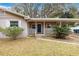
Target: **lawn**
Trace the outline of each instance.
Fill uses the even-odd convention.
[[[45,41],[41,40],[37,40],[34,38],[26,38],[28,39],[24,39],[12,40],[0,40],[0,55],[5,56],[3,55],[8,56],[62,56],[63,55],[68,56],[75,55],[79,55],[79,46],[78,45],[74,45],[65,43],[60,43],[53,41],[47,41],[43,40]]]

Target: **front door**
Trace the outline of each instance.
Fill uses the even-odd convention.
[[[41,33],[42,32],[42,28],[41,24],[37,24],[37,33]]]

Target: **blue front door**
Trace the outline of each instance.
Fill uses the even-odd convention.
[[[37,24],[37,33],[41,33],[42,29],[41,31],[41,24]]]

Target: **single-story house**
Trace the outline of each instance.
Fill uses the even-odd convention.
[[[61,27],[62,23],[64,25],[65,24],[69,25],[67,24],[73,24],[74,22],[74,24],[79,22],[79,19],[69,18],[31,18],[27,16],[17,13],[13,11],[8,10],[1,8],[0,9],[0,27],[6,28],[7,27],[16,26],[20,27],[24,29],[23,33],[20,35],[18,36],[21,37],[34,36],[51,36],[52,32],[53,32],[52,29],[53,29],[52,26],[56,25],[60,25]],[[0,38],[6,38],[6,37],[1,31],[0,34]],[[73,32],[73,29],[70,30]]]

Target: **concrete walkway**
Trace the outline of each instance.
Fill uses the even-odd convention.
[[[51,41],[55,42],[68,44],[79,45],[79,42],[74,41],[72,42],[71,40],[71,42],[67,40],[68,41],[62,40],[60,40],[56,39],[58,40],[53,39],[55,40],[48,38],[49,39],[45,38],[37,38],[35,39],[47,41]]]

